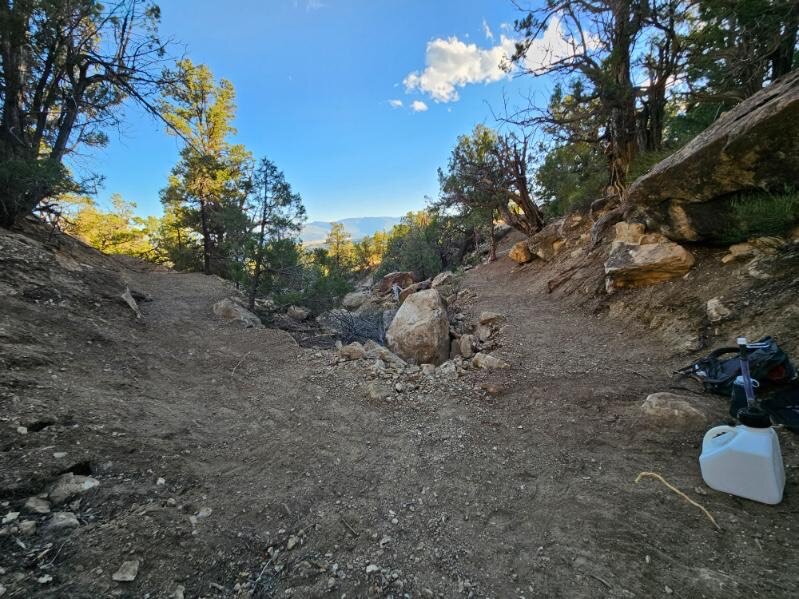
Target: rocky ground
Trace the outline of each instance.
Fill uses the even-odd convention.
[[[2,232],[0,274],[0,431],[0,596],[7,597],[456,597],[790,597],[797,585],[797,441],[791,433],[779,431],[788,476],[784,502],[772,508],[711,491],[702,484],[697,461],[702,432],[726,410],[721,398],[693,395],[669,374],[686,360],[654,330],[548,293],[540,265],[519,268],[507,258],[471,270],[462,282],[471,299],[460,309],[474,322],[484,310],[505,315],[491,352],[511,365],[505,369],[458,368],[455,373],[383,372],[368,360],[340,361],[338,351],[301,347],[285,332],[224,321],[211,308],[234,291],[218,278],[148,269],[134,263],[112,262],[81,247]],[[644,417],[639,405],[656,390],[685,394],[707,421],[671,422]],[[656,471],[710,511],[720,527],[653,478],[634,482],[641,471]],[[126,282],[139,300],[140,320],[120,297]]]

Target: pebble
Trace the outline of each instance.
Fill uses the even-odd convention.
[[[47,524],[47,529],[52,530],[61,530],[79,527],[79,523],[75,515],[71,512],[54,512]]]
[[[25,435],[29,432],[28,431],[27,427],[23,426],[18,426],[16,429],[17,433],[21,435]]]
[[[120,567],[112,576],[112,580],[119,582],[132,582],[137,576],[140,563],[139,560],[131,560],[129,561],[124,561]]]
[[[36,579],[37,582],[41,584],[46,584],[52,581],[54,579],[48,573],[37,578]]]
[[[21,534],[25,536],[30,536],[35,533],[37,524],[36,521],[30,520],[23,520],[19,525],[19,529]]]
[[[50,512],[50,503],[47,501],[38,497],[30,497],[25,503],[23,507],[25,511],[41,514],[46,514]]]
[[[380,571],[380,567],[374,564],[368,564],[366,568],[366,573],[369,574]]]
[[[67,454],[67,452],[55,452],[54,451],[53,456],[55,459],[59,459],[64,458]]]
[[[21,512],[9,512],[4,516],[2,520],[2,524],[6,524],[15,521],[19,517],[20,513]]]
[[[288,539],[287,544],[286,546],[287,550],[291,550],[296,546],[299,544],[300,540],[297,536],[293,535],[291,535]]]
[[[197,514],[197,518],[205,518],[209,517],[212,513],[213,512],[212,508],[208,507],[202,507]]]

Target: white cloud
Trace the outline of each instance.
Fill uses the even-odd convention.
[[[486,19],[483,19],[482,25],[484,34],[487,39],[489,40],[493,40],[494,36],[492,31]]]
[[[410,104],[411,109],[415,112],[423,112],[428,110],[428,105],[424,102],[419,100],[415,100]]]
[[[459,99],[458,89],[470,84],[495,82],[510,76],[502,67],[515,50],[516,40],[500,34],[500,42],[488,48],[482,48],[473,43],[466,43],[454,36],[445,39],[437,38],[427,43],[424,71],[411,72],[403,81],[406,91],[419,91],[428,95],[438,102],[453,102]],[[553,19],[542,36],[532,41],[524,60],[524,67],[531,70],[539,70],[557,59],[567,55],[571,50],[571,42],[566,39],[558,21]]]
[[[388,101],[390,106],[393,108],[400,108],[404,105],[403,104],[402,100],[398,99],[392,99]]]

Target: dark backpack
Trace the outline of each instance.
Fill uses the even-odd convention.
[[[734,380],[740,373],[739,347],[728,347],[715,350],[707,356],[675,372],[677,374],[693,377],[702,383],[706,391],[730,397]],[[749,353],[749,360],[751,376],[760,383],[760,388],[787,383],[796,378],[797,372],[787,355],[772,338],[767,336],[757,342],[762,344],[767,343],[766,347],[754,350]],[[730,357],[723,358],[726,354]]]

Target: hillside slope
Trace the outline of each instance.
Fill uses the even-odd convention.
[[[796,441],[781,432],[788,475],[787,499],[778,507],[762,506],[703,489],[696,462],[702,430],[656,428],[641,420],[638,405],[648,393],[670,389],[670,370],[682,360],[645,328],[591,313],[544,293],[540,273],[516,267],[507,259],[471,270],[463,283],[477,294],[468,311],[496,310],[508,316],[498,351],[513,366],[507,371],[471,371],[460,380],[436,379],[433,385],[394,391],[392,380],[370,379],[367,366],[335,362],[335,353],[299,348],[287,334],[269,329],[243,329],[215,318],[210,306],[235,291],[219,278],[152,269],[131,261],[112,260],[61,236],[50,240],[37,228],[24,235],[0,230],[0,350],[5,370],[0,385],[3,436],[0,454],[0,514],[21,513],[0,528],[0,584],[8,597],[184,596],[189,597],[455,596],[708,597],[787,596],[796,585]],[[95,477],[100,485],[50,510],[74,513],[75,527],[53,529],[51,514],[28,513],[23,505],[67,472]],[[708,508],[722,527],[718,532],[701,512],[653,481],[633,482],[638,472],[655,470]],[[126,560],[139,562],[134,581],[118,582],[112,577]],[[141,320],[118,297],[127,284],[140,299]],[[710,414],[723,414],[723,400],[696,398]],[[370,384],[384,385],[388,392],[373,400]],[[32,535],[19,528],[22,519],[37,523]],[[490,397],[479,387],[487,382],[500,391]]]

